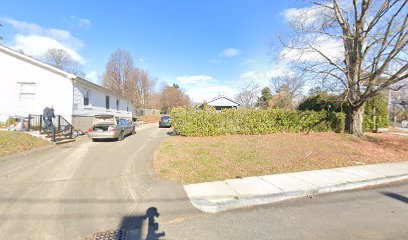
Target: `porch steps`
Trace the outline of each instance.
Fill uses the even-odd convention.
[[[46,133],[41,133],[38,131],[30,131],[26,133],[36,137],[49,141],[55,144],[56,145],[72,142],[77,141],[75,140],[77,139],[68,137],[61,133],[56,133],[55,140],[55,142],[52,141],[52,136],[50,136]]]

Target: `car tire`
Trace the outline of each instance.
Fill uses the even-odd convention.
[[[122,131],[119,135],[117,141],[122,141],[124,138],[124,132]]]

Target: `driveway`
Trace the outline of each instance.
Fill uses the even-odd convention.
[[[187,216],[202,214],[192,206],[185,194],[181,184],[155,176],[152,164],[153,155],[156,148],[162,141],[169,137],[169,129],[159,129],[156,124],[141,126],[136,135],[130,136],[120,142],[92,142],[85,137],[74,143],[58,146],[42,152],[31,153],[27,156],[12,157],[0,160],[0,239],[82,239],[94,233],[115,229],[128,229],[143,228],[146,210],[154,206],[160,214],[160,222],[176,222]]]

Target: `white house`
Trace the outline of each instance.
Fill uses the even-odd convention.
[[[215,98],[208,102],[209,105],[214,107],[217,109],[215,110],[220,110],[230,108],[237,108],[241,105],[239,103],[225,96],[219,96]]]
[[[0,121],[5,121],[11,116],[27,116],[30,114],[42,114],[43,109],[47,106],[54,105],[55,115],[61,115],[77,129],[82,130],[87,130],[92,120],[92,116],[100,114],[111,114],[119,117],[132,118],[132,108],[131,101],[117,94],[98,85],[79,77],[61,70],[3,46],[0,46]]]

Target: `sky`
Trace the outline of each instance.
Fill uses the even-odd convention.
[[[100,77],[103,73],[110,54],[119,48],[127,49],[133,54],[137,66],[145,69],[160,81],[169,84],[178,83],[195,102],[207,101],[219,95],[234,96],[240,88],[252,80],[262,86],[268,86],[271,77],[289,72],[286,66],[274,61],[273,44],[279,35],[286,30],[285,16],[296,8],[301,7],[299,1],[293,0],[282,1],[274,0],[212,0],[200,1],[182,0],[168,1],[164,0],[134,1],[55,1],[44,0],[34,1],[2,0],[0,11],[0,22],[3,26],[0,30],[4,45],[17,50],[22,49],[27,54],[41,59],[48,48],[52,47],[61,48],[67,51],[82,64],[88,80],[101,84]]]

